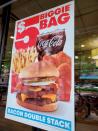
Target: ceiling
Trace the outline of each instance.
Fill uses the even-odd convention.
[[[75,7],[76,7],[75,14],[76,12],[75,19],[75,34],[76,32],[75,38],[76,36],[75,43],[75,49],[76,53],[78,51],[86,50],[90,50],[94,48],[97,48],[98,46],[98,0],[76,0]],[[81,48],[81,45],[85,45],[85,47],[83,48]]]
[[[76,35],[82,35],[84,33],[92,32],[92,30],[96,32],[98,27],[98,0],[76,0],[76,4],[75,5],[76,9],[75,13],[76,11],[76,20],[75,18],[76,24],[75,22],[76,26]]]
[[[98,0],[76,0],[75,3],[75,39],[75,50],[76,52],[82,50],[89,50],[93,48],[97,48],[98,46]],[[38,13],[43,11],[61,4],[65,4],[63,3],[68,2],[71,0],[17,0],[12,4],[11,15],[9,30],[9,36],[12,35],[13,35],[15,26],[15,20],[21,19],[28,16]],[[8,37],[8,48],[6,49],[11,49],[12,45],[12,39],[11,41]],[[85,47],[83,48],[81,48],[81,45],[85,45]],[[0,15],[2,11],[0,8]],[[8,51],[9,53],[12,51]],[[7,55],[8,57],[8,54]]]

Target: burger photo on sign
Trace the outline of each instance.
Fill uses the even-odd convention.
[[[55,111],[57,108],[57,96],[58,86],[57,81],[56,83],[58,76],[59,78],[59,73],[56,67],[52,63],[44,61],[39,61],[41,62],[37,62],[33,63],[27,67],[22,70],[19,75],[20,82],[18,83],[16,87],[17,87],[17,97],[16,95],[17,102],[19,105],[29,109],[37,111],[50,112]]]

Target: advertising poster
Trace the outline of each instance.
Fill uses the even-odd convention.
[[[56,131],[74,131],[74,2],[72,1],[70,2],[40,13],[23,19],[16,22],[15,29],[14,40],[12,52],[12,56],[10,74],[7,101],[5,116],[6,118],[32,126],[47,130]]]

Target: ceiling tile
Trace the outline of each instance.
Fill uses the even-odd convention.
[[[85,23],[86,28],[90,28],[93,27],[98,26],[98,11],[97,11],[93,13],[92,13],[82,16],[83,19]]]
[[[84,8],[89,8],[87,7],[91,8],[90,7],[98,5],[98,0],[76,0],[76,2],[78,5],[80,10]]]
[[[66,3],[70,1],[71,0],[36,0],[44,10],[54,7],[58,5]]]

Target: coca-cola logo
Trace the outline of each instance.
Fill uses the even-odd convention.
[[[39,40],[38,45],[40,47],[44,49],[48,47],[55,47],[63,45],[62,44],[62,36],[58,35],[55,36],[54,35],[51,39],[45,40],[41,40],[43,39]]]

